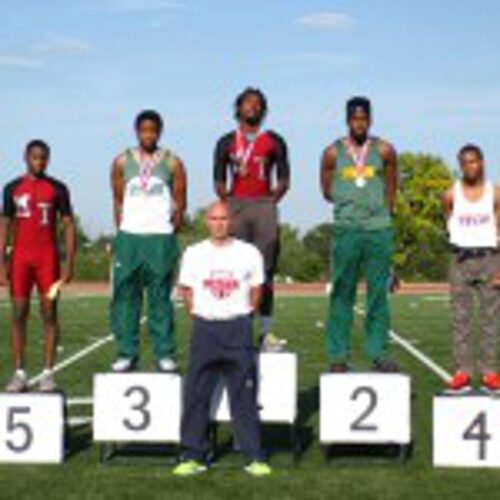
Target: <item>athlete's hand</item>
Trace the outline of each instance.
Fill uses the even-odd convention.
[[[175,210],[172,215],[171,221],[173,226],[174,232],[178,232],[182,225],[183,221],[183,212],[181,211]]]
[[[491,285],[496,288],[500,288],[500,272],[494,274],[491,280]]]
[[[9,275],[8,268],[5,262],[1,261],[3,262],[0,262],[0,286],[5,286],[8,284],[9,280]]]
[[[73,269],[69,267],[66,267],[63,271],[61,277],[61,279],[62,283],[66,284],[71,282],[73,278]]]

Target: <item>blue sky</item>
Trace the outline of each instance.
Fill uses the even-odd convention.
[[[500,4],[494,0],[452,0],[405,2],[394,0],[322,1],[134,0],[5,0],[0,3],[1,34],[0,39],[0,160],[3,183],[23,170],[22,153],[25,142],[34,137],[47,138],[53,149],[52,173],[71,185],[76,210],[91,234],[111,230],[109,164],[116,153],[134,142],[132,123],[136,112],[147,107],[155,107],[166,117],[165,143],[184,159],[189,175],[189,203],[191,212],[212,198],[212,149],[217,138],[232,127],[232,103],[236,94],[248,84],[260,86],[269,98],[271,110],[267,126],[278,130],[289,142],[293,173],[292,189],[282,206],[282,219],[304,229],[330,218],[330,209],[321,199],[317,185],[318,158],[325,145],[344,132],[344,102],[352,94],[367,94],[374,104],[374,132],[392,141],[399,151],[424,151],[440,155],[453,164],[455,152],[464,142],[475,141],[484,147],[491,177],[498,181],[500,160]]]

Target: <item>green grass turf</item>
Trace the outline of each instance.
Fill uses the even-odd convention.
[[[414,394],[413,419],[414,453],[405,465],[395,460],[382,462],[360,456],[324,467],[318,443],[318,378],[325,365],[322,323],[326,314],[327,298],[278,298],[275,325],[275,334],[289,338],[290,349],[299,353],[299,414],[306,448],[298,467],[291,466],[285,454],[272,455],[273,477],[258,480],[248,477],[239,469],[219,467],[198,478],[182,479],[172,477],[169,467],[156,460],[154,464],[139,458],[131,458],[128,465],[103,465],[99,463],[98,448],[90,442],[90,435],[84,428],[73,442],[73,453],[63,466],[0,466],[0,499],[41,498],[67,499],[76,498],[241,498],[365,498],[404,499],[419,498],[495,498],[500,490],[500,470],[435,470],[431,463],[431,403],[433,394],[442,389],[441,381],[399,347],[392,345],[393,356],[407,373],[411,374]],[[445,368],[450,365],[449,311],[447,300],[430,300],[424,297],[395,296],[393,300],[393,327]],[[68,299],[61,304],[62,345],[59,360],[67,357],[108,333],[106,300],[102,298]],[[113,347],[111,343],[58,374],[58,381],[70,397],[91,395],[92,373],[106,370],[113,358]],[[39,372],[41,359],[40,326],[34,310],[29,336],[28,366],[31,374]],[[0,383],[4,384],[10,375],[8,348],[8,303],[0,302],[2,311],[0,324],[4,340],[0,355]],[[189,329],[183,308],[178,310],[178,335],[181,365],[185,366],[185,355]],[[355,324],[353,361],[356,366],[363,367],[361,351],[361,318],[357,317]],[[150,345],[143,335],[144,367],[151,366]],[[235,463],[234,459],[226,456],[221,463]]]

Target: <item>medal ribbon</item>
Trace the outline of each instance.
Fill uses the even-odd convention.
[[[256,144],[261,134],[256,135],[253,141],[248,141],[248,145],[244,134],[239,128],[236,133],[236,156],[240,163],[240,168],[244,171],[246,171],[246,167],[251,156],[254,150]]]
[[[159,161],[160,156],[160,152],[158,151],[153,154],[153,155],[146,157],[141,153],[139,154],[140,158],[139,167],[139,172],[141,189],[146,192],[154,168]]]
[[[368,154],[371,141],[367,139],[362,147],[363,148],[355,148],[353,141],[349,138],[346,142],[346,148],[348,153],[351,157],[355,165],[356,179],[363,179],[363,172]]]

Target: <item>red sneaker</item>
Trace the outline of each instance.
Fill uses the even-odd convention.
[[[490,372],[483,375],[481,381],[481,389],[486,392],[490,394],[500,394],[500,374],[494,372]]]
[[[446,390],[447,393],[458,394],[466,392],[471,390],[470,377],[468,373],[460,371],[457,371],[454,375],[452,379],[448,382]]]

